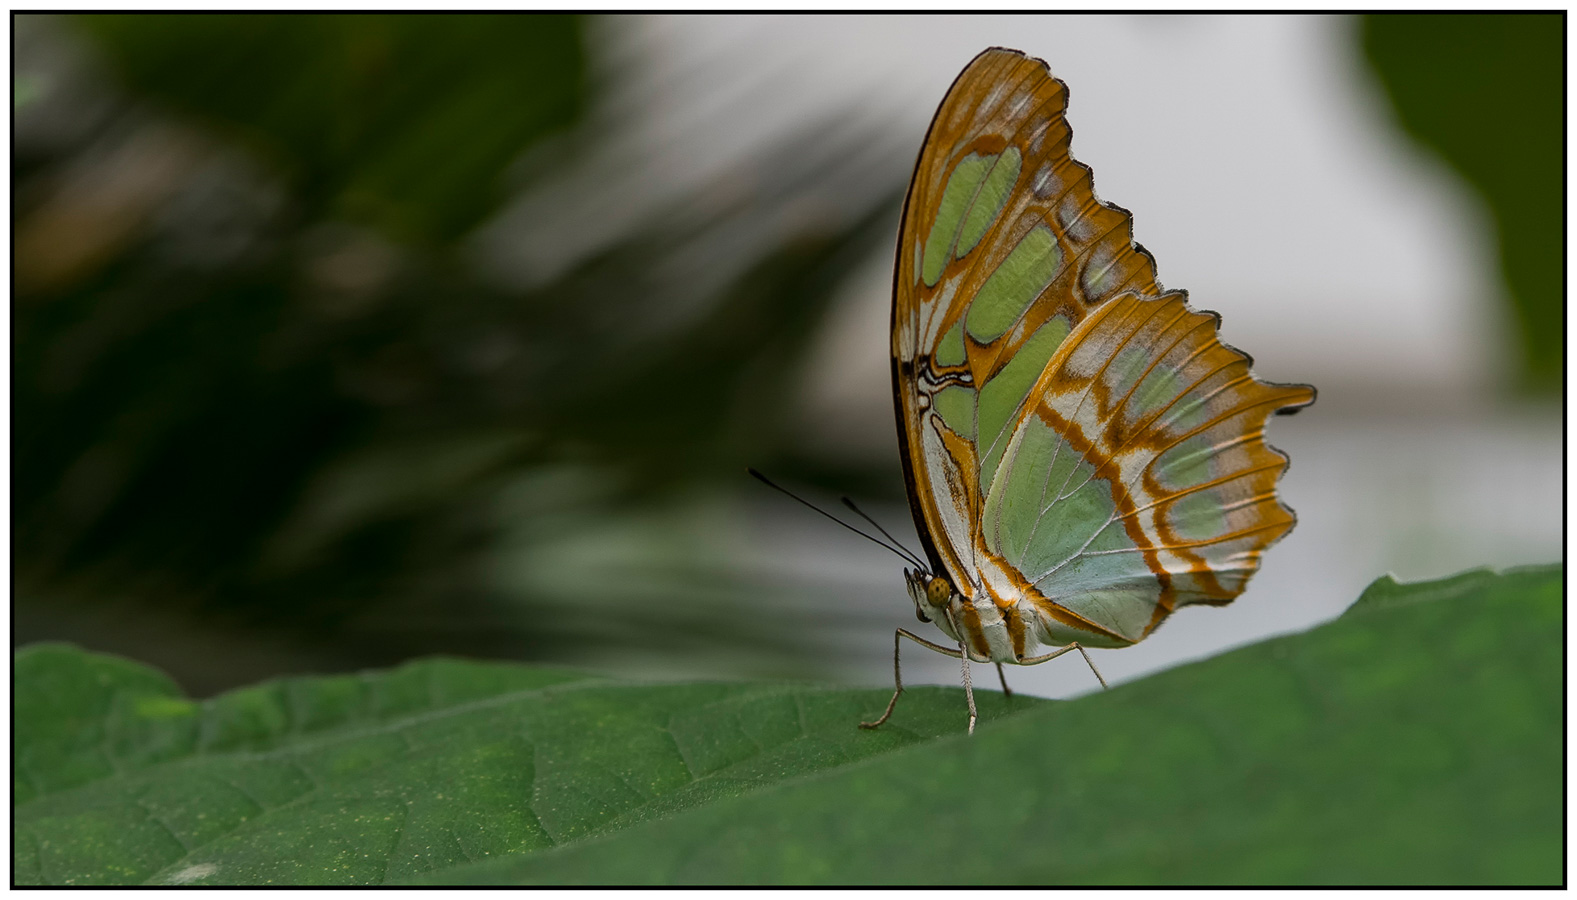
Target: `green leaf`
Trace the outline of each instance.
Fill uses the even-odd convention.
[[[962,696],[951,688],[907,691],[887,729],[867,733],[852,726],[882,709],[887,692],[773,684],[626,684],[559,670],[437,659],[363,676],[282,680],[193,703],[165,678],[133,663],[52,644],[16,654],[15,878],[18,883],[1015,883],[1559,883],[1562,877],[1562,576],[1558,565],[1403,586],[1382,578],[1348,616],[1303,634],[1286,636],[1065,703],[979,693],[985,717],[973,738],[963,734]]]
[[[1498,599],[1501,594],[1517,594],[1540,590],[1559,592],[1562,566],[1556,564],[1513,568],[1501,575],[1486,567],[1431,581],[1403,583],[1388,574],[1371,583],[1344,615],[1361,614],[1411,603],[1460,598],[1477,594]]]
[[[965,710],[955,690],[922,689],[906,693],[902,721],[874,733],[858,730],[854,723],[881,710],[891,692],[776,684],[645,685],[614,682],[564,670],[437,659],[361,676],[285,679],[194,703],[165,677],[134,663],[56,643],[23,648],[16,656],[15,878],[18,883],[376,884],[497,855],[538,850],[960,730]],[[1048,701],[981,696],[984,719]]]
[[[1054,884],[1324,883],[1559,884],[1563,879],[1561,568],[1485,577],[1477,591],[1442,597],[1437,583],[1397,589],[1434,599],[1342,619],[1304,634],[1278,638],[1069,703],[1049,704],[982,727],[972,739],[957,734],[812,779],[802,779],[572,847],[447,872],[437,881],[481,883],[999,883]]]

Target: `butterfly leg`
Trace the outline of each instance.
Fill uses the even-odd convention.
[[[1109,689],[1109,685],[1105,681],[1083,647],[1076,641],[1058,650],[1041,656],[1021,660],[1019,665],[1033,665],[1048,661],[1076,649],[1081,653],[1092,672],[1097,678],[1103,689]]]
[[[882,716],[873,722],[859,722],[860,727],[864,729],[874,729],[885,723],[891,715],[898,698],[903,691],[900,664],[900,637],[906,637],[937,652],[950,656],[959,657],[962,652],[933,643],[900,628],[895,631],[894,644],[894,659],[895,691]],[[971,710],[973,714],[973,705],[971,696]]]
[[[997,673],[1005,696],[1012,697],[1012,692],[1006,684],[1004,671],[1000,662],[995,663]]]
[[[962,669],[963,681],[969,712],[968,734],[972,735],[976,723],[977,713],[973,695],[971,680],[971,661],[964,651],[962,641],[959,646],[959,656],[962,661]]]

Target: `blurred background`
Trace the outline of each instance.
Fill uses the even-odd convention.
[[[1004,44],[1043,58],[1070,87],[1075,156],[1093,167],[1102,199],[1127,207],[1164,283],[1223,315],[1223,338],[1253,354],[1261,378],[1317,384],[1319,403],[1269,432],[1293,460],[1282,492],[1301,520],[1231,607],[1185,610],[1140,646],[1095,655],[1113,681],[1333,618],[1376,576],[1416,578],[1562,558],[1563,17],[1019,17],[23,16],[13,17],[12,644],[60,638],[160,665],[199,696],[280,673],[348,671],[435,653],[573,664],[631,677],[784,677],[890,684],[891,629],[914,624],[897,560],[745,477],[753,465],[828,507],[846,492],[905,540],[913,534],[897,456],[886,353],[891,264],[901,198],[929,118],[955,75],[983,47]],[[1096,687],[1072,659],[1009,674],[1016,688],[1063,697]],[[956,684],[955,661],[907,655],[906,681]]]

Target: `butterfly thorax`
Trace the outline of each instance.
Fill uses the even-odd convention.
[[[905,569],[906,586],[920,621],[933,623],[954,642],[966,648],[973,661],[1016,663],[1032,653],[1037,646],[1050,638],[1033,607],[1027,605],[1028,619],[1021,615],[1018,602],[1005,602],[988,590],[979,590],[973,598],[961,592],[947,575]]]

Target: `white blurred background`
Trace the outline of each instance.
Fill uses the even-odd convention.
[[[1372,579],[1389,572],[1403,579],[1433,578],[1472,567],[1548,562],[1561,558],[1563,463],[1559,407],[1510,399],[1505,354],[1508,330],[1486,212],[1468,186],[1402,134],[1357,53],[1352,20],[1342,17],[898,16],[688,17],[605,19],[609,66],[637,74],[602,114],[632,118],[633,143],[607,151],[641,161],[642,183],[625,212],[732,169],[754,148],[851,104],[903,140],[912,160],[934,109],[958,71],[985,46],[1008,46],[1042,58],[1069,86],[1074,155],[1094,169],[1099,196],[1134,211],[1136,239],[1153,253],[1165,286],[1188,289],[1193,305],[1222,313],[1224,340],[1251,353],[1261,378],[1316,384],[1319,402],[1296,417],[1272,420],[1269,437],[1293,459],[1281,487],[1300,524],[1272,553],[1246,593],[1228,608],[1183,610],[1140,646],[1094,654],[1108,680],[1121,681],[1270,635],[1307,628],[1338,615]],[[892,628],[916,626],[895,558],[765,490],[746,510],[727,504],[692,514],[704,555],[763,586],[759,628],[795,630],[838,649],[824,677],[889,684]],[[884,253],[840,297],[803,384],[803,441],[818,452],[897,465],[886,351],[891,261]],[[607,534],[566,539],[599,548],[577,556],[568,545],[541,550],[557,562],[557,575],[531,575],[539,592],[564,587],[608,563],[609,547],[673,543],[672,519],[653,525],[665,534],[614,542]],[[1015,689],[1066,697],[1096,687],[1083,663],[1071,656],[1037,668],[1008,672]],[[599,662],[630,673],[716,674],[711,665],[689,669],[656,647],[650,658],[626,654]],[[957,662],[908,647],[906,682],[957,684]],[[907,509],[897,504],[870,511],[901,536],[913,534]],[[691,123],[715,120],[721,104],[729,128],[697,132]],[[977,682],[995,684],[987,667],[978,667]]]

